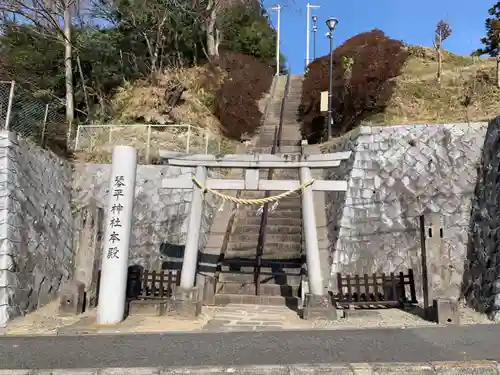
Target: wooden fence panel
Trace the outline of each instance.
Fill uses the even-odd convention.
[[[397,274],[391,272],[388,276],[384,273],[378,275],[374,273],[371,277],[365,273],[361,278],[360,275],[343,275],[337,272],[337,283],[339,293],[336,297],[337,302],[341,305],[366,306],[396,306],[408,303],[413,304],[417,303],[413,270],[410,269],[406,275],[402,271]],[[406,288],[409,285],[410,297],[408,299]]]

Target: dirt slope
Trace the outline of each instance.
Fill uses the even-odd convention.
[[[445,51],[443,66],[443,72],[441,85],[436,84],[436,57],[433,49],[422,47],[407,47],[409,55],[400,75],[395,78],[395,86],[392,95],[384,112],[375,115],[366,119],[365,123],[378,124],[440,123],[476,121],[485,121],[498,115],[500,108],[500,90],[495,87],[496,76],[494,59],[480,59],[467,56],[460,56]]]

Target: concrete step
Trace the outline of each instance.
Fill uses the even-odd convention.
[[[275,210],[273,211],[269,210],[269,215],[274,214],[279,215],[286,215],[290,214],[292,216],[299,214],[301,214],[301,203],[296,201],[287,202],[287,199],[294,199],[299,196],[298,193],[293,193],[288,197],[283,198],[277,202],[279,202]],[[264,197],[265,192],[263,191],[259,194],[250,194],[250,192],[244,192],[242,196],[246,198],[253,199],[259,199]],[[260,205],[254,205],[249,209],[245,210],[246,216],[250,215],[257,214],[260,207]],[[269,195],[274,196],[283,192],[276,192],[272,191]],[[272,203],[268,203],[269,208],[273,207],[274,202],[270,202]],[[279,178],[273,178],[273,180],[277,180]],[[285,179],[290,180],[289,177]]]
[[[297,153],[301,152],[301,146],[289,146],[288,145],[281,147],[280,153],[284,154],[288,154]],[[272,146],[260,146],[254,151],[259,151],[260,153],[269,154],[271,153]]]
[[[268,213],[268,217],[279,217],[302,218],[302,210],[300,205],[298,204],[283,206],[278,205],[275,210],[271,210],[273,203],[269,203],[268,206],[269,208]],[[254,209],[246,212],[244,217],[262,216],[258,211],[259,206],[254,206]]]
[[[282,129],[282,135],[284,131],[285,132],[296,132],[301,130],[296,127],[300,124],[298,124],[295,122],[285,123],[284,121]],[[274,130],[275,126],[269,126],[267,127],[262,127],[259,133],[260,134],[266,133],[267,134],[274,134]]]
[[[265,305],[272,306],[286,306],[292,309],[297,309],[300,304],[300,299],[293,297],[269,296],[241,295],[237,294],[215,294],[215,305],[240,304]]]
[[[273,260],[273,267],[260,267],[260,274],[268,277],[272,276],[277,278],[281,277],[302,275],[302,266],[295,264],[293,268],[288,268],[286,261],[283,261],[283,265],[284,266],[280,267],[280,262]],[[234,264],[230,265],[221,265],[221,274],[253,274],[255,270],[255,266],[249,266],[250,262],[242,263],[247,265],[238,267],[237,264],[242,260],[235,260]],[[251,260],[252,264],[256,262],[256,260]],[[265,263],[265,259],[263,262]]]
[[[302,245],[302,240],[289,242],[287,241],[282,241],[278,243],[269,243],[266,238],[266,242],[264,245],[264,251],[263,249],[264,255],[277,254],[276,259],[281,259],[280,253],[294,253],[298,254],[292,258],[288,257],[285,259],[292,259],[299,258],[300,256]],[[256,251],[257,242],[247,243],[232,241],[231,237],[227,249],[228,253],[230,251],[238,254],[249,253],[253,255]]]
[[[268,217],[268,222],[267,220],[268,227],[283,226],[289,227],[293,227],[302,228],[302,217],[293,217],[289,218],[285,217]],[[252,216],[244,219],[240,219],[238,222],[238,226],[246,227],[247,225],[252,226],[260,226],[260,217]]]
[[[285,251],[283,249],[272,251],[273,249],[267,248],[262,255],[263,261],[268,260],[282,259],[283,261],[296,259],[296,258],[301,256],[301,248],[297,249]],[[232,260],[239,260],[243,259],[252,260],[252,261],[256,259],[257,250],[255,245],[251,250],[241,250],[227,249],[224,254],[225,260],[229,261]]]
[[[261,284],[274,285],[292,285],[297,286],[301,284],[302,278],[300,274],[273,275],[267,274],[259,274],[259,281]],[[255,283],[255,276],[254,272],[249,273],[227,272],[221,272],[218,276],[218,283],[234,283],[242,285]]]
[[[301,208],[298,207],[294,209],[290,208],[283,209],[279,209],[279,205],[278,208],[274,211],[273,212],[269,211],[268,216],[268,218],[275,218],[302,219],[302,213]],[[245,217],[260,217],[256,211],[252,212],[254,213],[250,213]],[[268,222],[269,224],[269,219]]]
[[[279,200],[279,208],[288,207],[295,209],[297,207],[301,207],[301,199],[299,193],[295,193]],[[263,198],[265,195],[265,191],[244,191],[241,196],[245,198]],[[296,177],[280,176],[278,173],[274,172],[272,178],[274,180],[292,180],[296,181],[299,179]],[[260,171],[260,178],[264,179],[268,178],[268,171]],[[271,191],[270,193],[272,197],[279,194],[283,191]],[[256,211],[259,206],[255,205],[248,211]],[[268,203],[271,205],[274,203]]]
[[[294,234],[301,233],[302,229],[302,225],[300,224],[295,226],[281,225],[266,225],[266,241],[269,235],[273,235]],[[233,235],[243,233],[258,233],[260,229],[260,223],[253,225],[245,224],[239,225],[234,229]]]
[[[288,197],[286,197],[278,201],[279,202],[277,207],[276,210],[281,209],[292,209],[301,208],[302,204],[301,203],[301,197],[294,194]]]
[[[283,131],[281,137],[281,141],[285,140],[289,140],[300,141],[301,139],[300,132],[295,130],[291,131]],[[274,139],[274,133],[264,133],[260,134],[260,142],[264,139]]]
[[[300,229],[294,234],[280,233],[278,234],[266,233],[265,240],[265,244],[278,244],[290,242],[291,243],[298,242],[302,242],[302,235]],[[241,232],[231,234],[230,243],[249,243],[253,244],[258,242],[259,232],[245,232],[247,233]]]
[[[289,134],[283,133],[280,139],[280,143],[282,146],[284,141],[292,141],[297,142],[297,145],[299,145],[302,139],[301,138],[300,134],[291,133]],[[264,135],[265,136],[261,136],[258,142],[262,145],[267,145],[266,141],[271,141],[271,139],[273,143],[275,139],[270,136]]]
[[[300,144],[301,141],[299,140],[291,140],[293,141],[282,140],[281,143],[281,145],[288,146],[294,146]]]
[[[299,258],[302,254],[302,243],[283,243],[279,244],[264,244],[263,254],[262,255],[263,259],[278,259],[287,260]],[[257,243],[253,244],[229,243],[224,256],[227,259],[255,259],[257,252]]]
[[[288,285],[266,284],[261,284],[259,290],[259,294],[263,296],[270,296],[293,297],[300,297],[300,285]],[[216,289],[216,294],[224,294],[247,295],[256,295],[256,285],[253,283],[218,283]]]

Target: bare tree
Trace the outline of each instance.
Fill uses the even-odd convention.
[[[80,5],[80,0],[0,0],[0,10],[6,14],[11,14],[16,15],[36,26],[39,33],[47,37],[51,37],[56,38],[61,41],[64,46],[64,55],[66,94],[66,119],[68,123],[68,140],[72,139],[74,116],[74,94],[73,79],[72,56],[72,14]],[[60,19],[63,21],[61,26]]]
[[[260,7],[260,0],[206,0],[206,8],[205,27],[207,51],[206,51],[208,59],[219,57],[219,46],[223,38],[221,31],[222,28],[220,23],[225,11],[226,12],[235,6],[242,5],[249,8],[254,7]]]
[[[446,21],[442,20],[437,23],[434,37],[433,44],[437,54],[438,65],[437,68],[437,81],[439,85],[441,83],[442,67],[442,43],[452,34],[452,30],[449,24]]]
[[[220,32],[217,26],[217,19],[218,11],[220,7],[221,1],[217,0],[207,0],[207,9],[206,30],[206,35],[207,53],[209,58],[215,58],[219,56],[218,49],[219,44]]]

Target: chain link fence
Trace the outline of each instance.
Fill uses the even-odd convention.
[[[175,151],[189,153],[224,154],[234,151],[234,144],[211,131],[187,124],[150,125],[148,124],[102,124],[98,125],[78,125],[73,150],[88,153],[91,161],[106,161],[115,145],[127,145],[135,147],[138,151],[141,162],[149,163],[157,157],[159,150]],[[33,141],[62,155],[67,154],[67,136],[68,128],[66,119],[64,101],[57,99],[48,100],[47,95],[30,92],[17,85],[15,81],[0,81],[0,123],[3,129],[16,132],[22,137]]]
[[[107,124],[103,125],[78,125],[75,143],[75,151],[98,152],[110,152],[114,146],[119,144],[133,146],[138,150],[139,155],[149,162],[157,156],[159,150],[175,151],[189,153],[221,154],[226,152],[227,146],[221,141],[221,137],[207,130],[187,124],[180,124],[158,125],[138,124],[122,125]]]
[[[64,104],[58,99],[48,99],[45,97],[40,97],[16,85],[15,81],[0,81],[0,119],[3,125],[3,129],[16,132],[25,139],[30,139],[42,146],[48,146],[53,149],[59,148],[62,150],[66,148],[67,125],[64,114]]]

